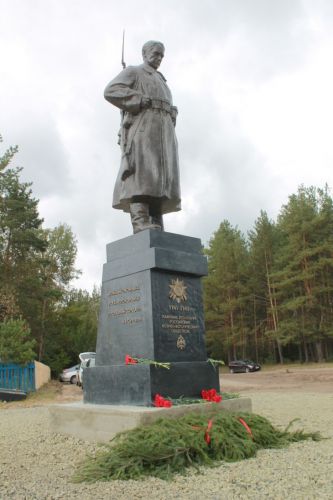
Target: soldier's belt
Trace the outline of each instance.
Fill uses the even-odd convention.
[[[151,104],[150,109],[156,109],[166,111],[166,112],[171,114],[172,108],[172,107],[169,102],[163,100],[157,99],[151,99]]]

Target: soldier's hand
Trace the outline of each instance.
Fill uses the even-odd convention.
[[[147,97],[143,96],[141,99],[141,107],[142,109],[146,109],[150,107],[151,105],[151,99]]]
[[[175,128],[176,124],[177,119],[178,111],[177,107],[173,106],[171,108],[171,118],[174,126]]]

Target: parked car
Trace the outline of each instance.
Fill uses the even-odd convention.
[[[76,384],[77,382],[77,369],[78,371],[80,365],[78,364],[71,367],[65,369],[60,373],[59,378],[61,382],[69,382],[72,384]]]
[[[247,372],[245,373],[257,371],[261,369],[260,365],[250,360],[234,360],[229,363],[229,369],[230,373],[238,373]]]
[[[95,364],[95,359],[96,353],[94,352],[85,352],[79,354],[80,364],[79,366],[78,364],[77,375],[77,385],[83,387],[83,373],[85,368],[90,366],[94,366]]]

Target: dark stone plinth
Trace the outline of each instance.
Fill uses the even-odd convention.
[[[84,370],[84,401],[91,403],[148,405],[156,392],[173,397],[198,397],[202,388],[219,388],[217,372],[206,362],[207,357],[205,348],[201,277],[207,274],[207,261],[203,254],[200,239],[153,230],[147,230],[107,245],[107,262],[104,266],[100,315],[96,354],[96,366]],[[173,363],[170,370],[144,365],[124,366],[125,354],[135,357]]]
[[[196,361],[192,362],[187,362],[171,363],[170,370],[151,367],[151,386],[153,394],[159,393],[163,395],[167,395],[173,398],[179,398],[183,396],[196,398],[200,398],[202,389],[210,388],[214,388],[219,392],[219,372],[207,361],[200,362]]]
[[[119,365],[99,366],[85,370],[84,377],[84,386],[85,402],[93,402],[97,404],[128,404],[130,400],[132,405],[151,405],[152,396],[157,393],[174,398],[178,398],[182,396],[197,398],[201,398],[201,390],[207,388],[214,388],[219,391],[219,381],[218,370],[205,360],[204,362],[191,362],[171,363],[170,369],[158,368],[144,364],[134,365]]]
[[[150,372],[149,365],[142,365],[112,365],[98,366],[86,369],[84,373],[84,402],[99,404],[129,404],[129,400],[132,405],[148,405],[151,403]]]

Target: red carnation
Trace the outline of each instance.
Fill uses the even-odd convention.
[[[207,390],[203,390],[202,389],[201,394],[202,399],[207,400],[208,400],[208,392]]]
[[[217,403],[222,401],[222,396],[217,394],[210,400]]]
[[[222,401],[222,396],[218,394],[217,393],[216,389],[212,389],[206,390],[203,389],[201,392],[202,399],[203,399],[209,402],[214,402],[218,403],[218,402]]]
[[[125,361],[126,365],[131,364],[137,364],[138,362],[138,360],[132,357],[127,354],[125,356]]]
[[[155,407],[170,407],[172,406],[172,402],[168,400],[167,400],[160,395],[158,394],[156,394],[154,399],[154,403],[153,403]]]

